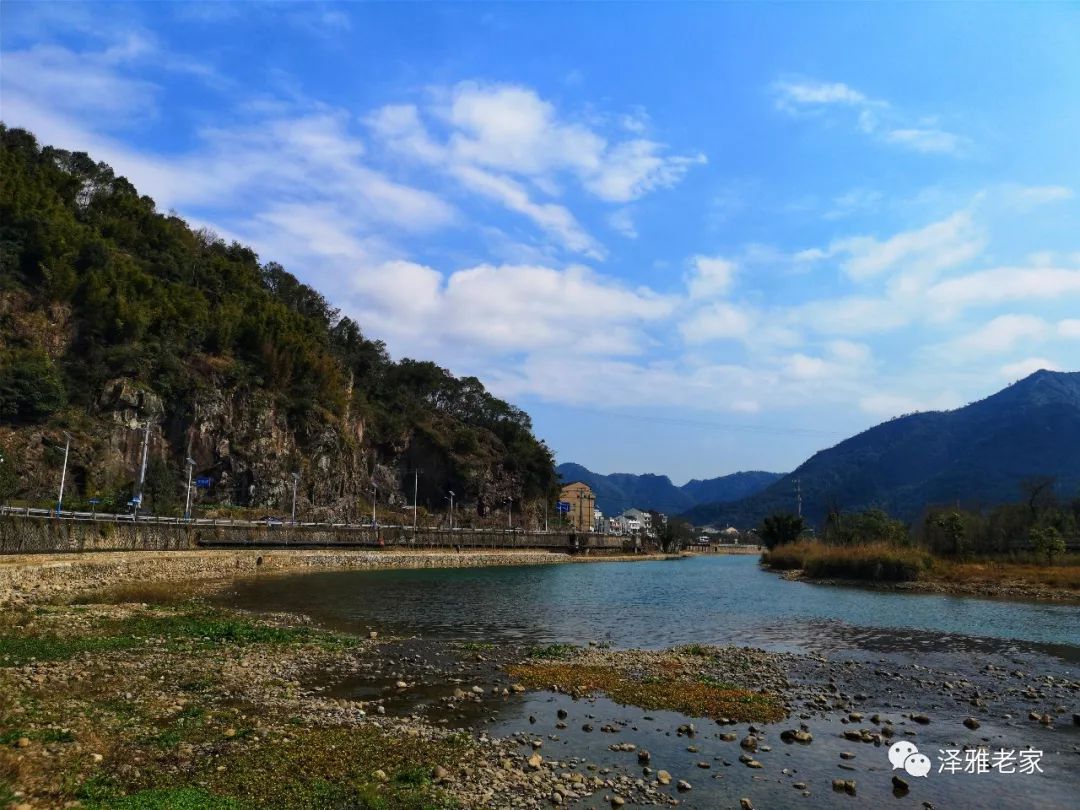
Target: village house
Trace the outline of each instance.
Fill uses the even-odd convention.
[[[559,496],[560,501],[569,505],[568,510],[563,514],[567,521],[574,530],[582,532],[588,532],[593,530],[593,518],[595,507],[595,496],[590,487],[582,482],[572,482],[563,487]]]

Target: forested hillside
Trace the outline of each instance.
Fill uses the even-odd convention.
[[[293,471],[299,473],[301,506],[311,514],[343,515],[370,508],[373,485],[381,505],[412,501],[413,469],[419,468],[420,503],[441,510],[447,490],[455,490],[460,504],[480,516],[507,506],[542,508],[557,482],[550,450],[533,436],[529,415],[489,394],[477,378],[456,378],[431,362],[389,359],[385,346],[274,261],[263,261],[249,248],[188,227],[179,217],[162,214],[126,180],[85,154],[39,146],[30,132],[0,126],[0,448],[0,499],[42,502],[55,497],[65,430],[73,435],[67,503],[74,505],[96,496],[104,507],[122,507],[132,495],[145,421],[152,425],[146,495],[150,510],[173,512],[182,501],[188,454],[195,460],[195,475],[212,479],[212,487],[200,493],[201,505],[284,509]]]
[[[1031,480],[1050,480],[1059,497],[1070,499],[1080,491],[1080,372],[1039,371],[990,397],[953,411],[918,413],[893,419],[814,455],[793,472],[759,493],[733,503],[699,505],[686,514],[696,522],[752,527],[774,512],[795,512],[796,479],[802,492],[804,516],[819,526],[827,513],[877,507],[909,522],[934,505],[961,505],[975,510],[1020,499]]]

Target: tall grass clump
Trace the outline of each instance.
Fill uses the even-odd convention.
[[[884,543],[875,543],[846,546],[830,546],[819,542],[805,541],[779,546],[763,555],[763,562],[770,567],[780,570],[802,569],[809,577],[861,580],[877,582],[900,582],[917,580],[923,572],[933,567],[933,557],[926,551]]]

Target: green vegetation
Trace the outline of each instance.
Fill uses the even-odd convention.
[[[125,179],[85,154],[40,146],[28,131],[0,127],[0,313],[0,421],[40,432],[41,427],[72,430],[77,448],[92,448],[107,382],[123,379],[130,396],[147,394],[163,403],[162,423],[172,427],[167,459],[155,459],[148,472],[144,507],[162,514],[182,507],[180,482],[187,450],[183,437],[203,400],[226,392],[246,401],[265,401],[284,416],[297,444],[298,458],[282,458],[282,465],[298,465],[335,434],[340,454],[354,449],[360,419],[365,450],[385,463],[412,445],[434,455],[463,502],[475,496],[482,470],[497,467],[518,486],[517,497],[525,501],[547,499],[558,485],[551,454],[533,435],[528,414],[488,393],[476,377],[457,378],[433,363],[410,359],[391,360],[383,343],[364,335],[360,326],[275,262],[262,262],[249,247],[224,241],[207,230],[194,231],[176,215],[161,213]],[[94,467],[92,458],[74,459],[73,466],[90,466],[85,476],[72,476],[68,499],[73,506],[92,491],[102,497],[101,510],[122,506],[130,495],[131,480]],[[247,505],[247,486],[213,495],[221,504]],[[30,501],[48,496],[24,483],[17,495]],[[367,482],[352,495],[359,501]]]
[[[245,806],[233,799],[219,796],[199,788],[158,789],[141,791],[131,795],[125,795],[113,790],[92,786],[83,793],[85,797],[81,806],[93,810],[153,810],[244,810]]]
[[[771,549],[777,546],[795,542],[806,530],[805,522],[801,517],[788,513],[778,512],[765,518],[757,532],[766,548]]]
[[[762,559],[767,565],[778,570],[804,570],[810,577],[849,579],[883,582],[914,581],[933,564],[933,556],[924,551],[882,543],[842,546],[832,546],[816,541],[802,540],[778,546],[764,553]]]
[[[279,627],[241,618],[204,606],[197,606],[176,612],[146,613],[116,621],[104,621],[76,634],[67,635],[8,627],[0,637],[0,667],[17,666],[32,660],[45,661],[67,659],[84,652],[97,653],[134,648],[149,638],[158,638],[170,643],[182,643],[202,645],[227,644],[237,645],[315,643],[324,648],[342,648],[358,642],[353,638],[304,627]]]
[[[529,687],[549,690],[553,685],[570,695],[583,696],[602,692],[617,702],[650,710],[670,710],[697,717],[733,720],[739,722],[776,722],[788,715],[779,697],[729,685],[713,678],[702,677],[700,673],[685,671],[675,659],[647,671],[621,671],[616,667],[571,663],[529,663],[511,666],[507,672]]]
[[[795,536],[793,516],[778,514],[767,519],[759,531],[768,549],[761,560],[776,570],[803,570],[811,577],[895,582],[928,579],[957,582],[967,578],[980,581],[1002,581],[1010,579],[1069,588],[1080,588],[1080,572],[1038,573],[1033,562],[1050,568],[1066,561],[1069,542],[1080,542],[1080,495],[1066,502],[1057,499],[1053,478],[1041,477],[1024,481],[1024,500],[979,511],[954,508],[927,508],[922,519],[911,528],[877,508],[854,513],[831,510],[826,519],[820,542]]]
[[[555,643],[540,647],[532,647],[526,652],[530,658],[553,660],[565,660],[577,657],[582,654],[582,649],[574,644],[564,643]]]

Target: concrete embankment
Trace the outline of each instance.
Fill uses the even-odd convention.
[[[251,575],[322,569],[360,569],[364,570],[500,566],[627,560],[658,559],[663,556],[631,555],[578,556],[560,552],[511,550],[446,552],[430,551],[344,549],[336,550],[223,549],[150,552],[91,552],[80,554],[41,554],[0,556],[0,604],[46,601],[113,586],[223,579]]]

